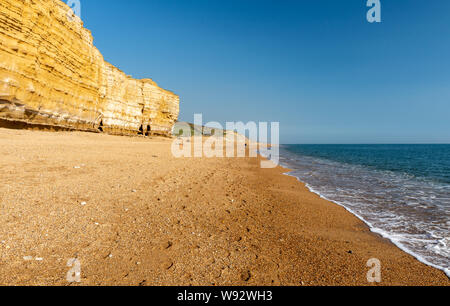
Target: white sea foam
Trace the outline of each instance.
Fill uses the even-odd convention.
[[[361,166],[345,164],[337,162],[305,156],[301,156],[282,150],[280,161],[283,166],[293,170],[285,175],[293,176],[305,184],[310,191],[329,201],[333,202],[343,207],[368,225],[372,232],[376,233],[390,240],[398,247],[428,265],[443,270],[450,278],[450,239],[449,228],[450,186],[442,185],[387,171],[379,171]]]

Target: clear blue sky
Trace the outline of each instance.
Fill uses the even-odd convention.
[[[163,87],[174,91],[181,96],[181,120],[193,121],[193,113],[204,113],[204,121],[279,121],[281,125],[281,139],[283,143],[415,143],[427,142],[450,143],[450,0],[382,0],[382,24],[369,24],[366,20],[366,0],[161,0],[82,0],[82,17],[86,27],[92,31],[95,44],[107,60],[135,78],[151,77]]]

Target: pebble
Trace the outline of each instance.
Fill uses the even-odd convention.
[[[250,271],[246,271],[241,274],[241,279],[246,282],[248,282],[250,280],[251,276],[251,275]]]
[[[167,270],[168,270],[175,264],[171,261],[169,260],[164,262],[163,261],[162,267]]]
[[[87,202],[81,202],[80,204],[83,206],[87,205]]]
[[[165,249],[168,249],[172,247],[173,243],[170,241],[166,241],[168,242],[164,242],[162,246],[164,250]]]

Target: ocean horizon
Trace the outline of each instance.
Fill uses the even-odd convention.
[[[313,192],[328,200],[342,206],[366,223],[373,231],[388,239],[405,251],[424,263],[442,270],[450,277],[450,234],[449,230],[450,220],[450,144],[354,144],[328,145],[296,144],[296,145],[280,145],[280,160],[282,165],[293,170],[287,174],[295,177],[305,184]]]

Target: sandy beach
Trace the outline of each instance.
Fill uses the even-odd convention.
[[[294,178],[284,175],[287,169],[260,169],[259,158],[174,158],[170,151],[172,140],[165,138],[134,138],[75,132],[50,132],[0,129],[0,285],[129,285],[142,286],[165,285],[375,285],[367,282],[367,261],[372,258],[380,259],[382,267],[382,285],[450,285],[448,277],[441,271],[424,265],[389,242],[372,233],[362,222],[344,209],[315,195]],[[67,282],[68,262],[75,258],[81,263],[81,283]]]

